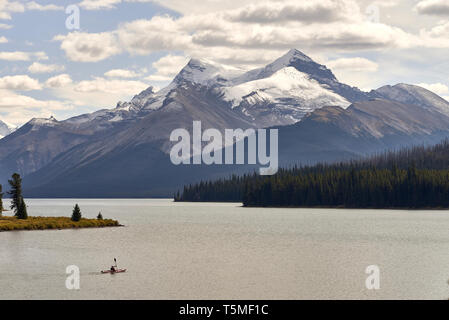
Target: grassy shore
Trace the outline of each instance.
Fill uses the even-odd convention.
[[[90,228],[116,227],[120,226],[119,221],[107,219],[102,220],[94,219],[82,219],[78,222],[74,222],[68,217],[30,217],[25,220],[20,220],[14,217],[10,217],[0,216],[0,232],[8,231],[27,230],[56,230],[67,229]]]

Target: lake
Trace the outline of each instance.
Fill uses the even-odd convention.
[[[25,231],[0,233],[0,299],[449,299],[449,211],[350,210],[342,209],[274,209],[242,208],[240,204],[202,203],[174,203],[170,200],[47,200],[27,199],[28,213],[35,216],[70,216],[75,202],[80,205],[84,217],[94,218],[100,210],[105,218],[117,219],[126,227],[118,228],[47,231]],[[68,265],[77,265],[80,270],[80,290],[68,290],[65,285]],[[366,268],[371,265],[379,266],[380,273],[380,290],[367,290],[365,283],[367,277]],[[125,274],[101,274],[100,270],[109,268],[116,256],[119,266],[129,270]]]

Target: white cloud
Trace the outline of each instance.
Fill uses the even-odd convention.
[[[78,4],[84,9],[89,10],[112,9],[114,9],[116,4],[121,3],[121,0],[84,0]]]
[[[87,80],[65,84],[59,87],[51,87],[51,91],[54,96],[65,101],[70,101],[71,104],[84,107],[93,105],[97,108],[109,108],[117,104],[118,101],[129,101],[133,96],[149,87],[149,85],[140,81],[109,79],[97,77],[91,80]],[[50,86],[48,82],[46,86]]]
[[[64,10],[64,8],[65,7],[52,4],[44,5],[34,2],[36,1],[33,1],[26,3],[26,9],[28,10],[47,11],[57,11]]]
[[[299,48],[307,52],[320,50],[324,52],[329,50],[343,52],[365,50],[376,50],[390,48],[407,48],[424,45],[419,36],[408,33],[400,28],[377,22],[370,21],[362,14],[357,2],[350,0],[311,0],[307,2],[289,1],[254,2],[241,8],[218,12],[190,13],[178,18],[167,16],[155,16],[148,20],[142,19],[120,24],[116,30],[100,33],[82,33],[76,32],[54,37],[59,41],[68,58],[74,61],[97,62],[124,52],[134,55],[147,55],[154,52],[167,51],[180,51],[192,56],[207,57],[220,62],[242,66],[254,66],[266,61],[267,57],[273,57],[280,52],[293,48]],[[191,7],[208,6],[218,8],[219,4],[213,5],[213,1],[207,1],[199,6],[187,1]],[[243,4],[232,2],[237,8]]]
[[[8,122],[18,126],[28,122],[31,118],[40,117],[48,118],[56,112],[60,110],[68,110],[73,109],[73,105],[67,102],[63,102],[56,100],[40,100],[24,95],[18,94],[9,90],[0,90],[0,112],[3,113],[2,118]]]
[[[9,76],[1,77],[0,80],[0,89],[4,89],[24,91],[35,90],[40,90],[41,86],[37,80],[30,77],[26,75],[15,75],[13,76]]]
[[[12,27],[12,26],[7,24],[1,23],[0,24],[0,29],[5,29],[3,30],[11,29]]]
[[[189,59],[184,56],[166,55],[151,65],[156,69],[156,73],[149,76],[146,79],[150,81],[160,81],[160,82],[172,80],[175,75],[187,64]]]
[[[48,56],[43,52],[29,52],[15,51],[13,52],[0,52],[0,60],[15,61],[28,61],[33,59],[42,60],[47,60]]]
[[[140,75],[135,72],[130,70],[120,69],[114,69],[109,71],[104,74],[106,77],[113,78],[135,78],[139,76]]]
[[[254,23],[270,23],[275,22],[284,23],[288,21],[312,23],[329,23],[337,21],[341,21],[352,20],[361,14],[358,6],[354,2],[348,1],[326,0],[320,1],[305,1],[263,2],[249,5],[226,14],[226,18],[234,21]]]
[[[3,19],[8,20],[12,19],[11,14],[14,13],[22,12],[26,11],[24,5],[17,1],[1,0],[0,1],[0,19]]]
[[[378,64],[368,59],[359,57],[353,58],[343,58],[327,62],[326,65],[332,69],[339,70],[344,70],[360,72],[374,72],[378,70]]]
[[[129,95],[133,95],[148,88],[148,85],[144,83],[139,81],[121,80],[110,80],[98,77],[93,80],[86,80],[82,81],[75,85],[74,90],[78,92],[85,93],[98,92],[112,94]]]
[[[449,48],[449,21],[441,21],[441,22],[429,30],[424,29],[420,31],[421,38],[423,39],[423,45],[432,48]]]
[[[60,74],[62,75],[55,76],[48,79],[45,83],[46,87],[53,88],[58,88],[66,86],[72,83],[72,81],[71,77],[67,74]]]
[[[20,1],[0,0],[0,19],[8,20],[12,19],[12,13],[22,13],[28,10],[46,11],[51,10],[63,10],[65,7],[55,5],[53,4],[43,5],[33,1],[22,3]]]
[[[123,0],[125,1],[119,0],[84,0],[78,4],[84,9],[87,10],[92,10],[111,9],[115,9],[117,4],[124,2],[153,2],[153,0]]]
[[[418,3],[415,7],[415,9],[418,13],[423,14],[431,15],[444,16],[449,16],[449,1],[445,0],[423,0]]]
[[[192,38],[188,30],[185,30],[183,25],[177,20],[167,16],[156,16],[149,20],[138,20],[121,25],[117,31],[118,39],[120,42],[122,47],[132,54],[146,55],[152,52],[167,50],[185,50],[191,48],[191,40]]]
[[[417,85],[433,92],[439,95],[442,95],[449,94],[449,88],[447,85],[440,83],[426,84],[428,83],[419,83]]]
[[[28,71],[32,73],[49,73],[62,71],[66,68],[64,66],[55,64],[43,64],[36,62],[33,63],[33,64],[29,66]]]
[[[112,33],[107,32],[101,33],[91,33],[73,32],[66,35],[59,35],[54,37],[54,40],[61,42],[61,49],[65,51],[66,56],[72,61],[87,62],[97,62],[108,58],[121,52],[121,48],[118,46],[116,36]]]
[[[8,43],[8,39],[6,37],[2,36],[0,38],[0,44],[4,43]]]

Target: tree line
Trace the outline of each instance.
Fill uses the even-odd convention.
[[[22,194],[22,181],[21,177],[18,173],[14,173],[11,178],[8,182],[11,189],[6,193],[11,196],[11,202],[10,209],[14,211],[14,216],[18,219],[24,220],[28,219],[27,207]],[[82,218],[82,214],[79,206],[76,204],[72,212],[71,220],[75,222],[79,222]],[[6,211],[3,205],[3,188],[0,183],[0,217],[2,216],[2,212]],[[100,211],[97,217],[98,220],[103,220],[103,217]]]
[[[255,173],[241,176],[232,176],[227,179],[221,179],[214,181],[202,182],[184,187],[183,191],[175,195],[175,201],[186,201],[243,202],[244,206],[315,207],[380,208],[449,208],[449,140],[445,140],[434,146],[418,146],[380,153],[363,159],[349,161],[332,164],[319,164],[312,166],[298,166],[282,169],[274,176],[260,176]]]

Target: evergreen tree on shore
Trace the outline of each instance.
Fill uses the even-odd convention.
[[[244,206],[267,207],[334,207],[357,208],[449,208],[449,140],[445,140],[441,143],[431,147],[419,146],[391,152],[387,152],[362,159],[330,164],[319,164],[312,166],[294,167],[287,169],[280,169],[275,176],[261,176],[254,173],[241,176],[232,176],[227,179],[221,179],[211,182],[202,182],[192,185],[186,186],[177,201],[210,201],[221,202],[226,201],[243,202]]]
[[[80,208],[78,205],[79,204],[76,204],[73,210],[71,220],[75,222],[79,222],[80,221],[82,216]]]
[[[2,190],[2,186],[0,183],[0,216],[2,216],[2,213],[4,209],[3,204],[3,195]]]
[[[10,210],[14,210],[15,216],[19,219],[26,219],[28,218],[26,205],[24,199],[22,195],[22,180],[19,174],[14,173],[11,180],[8,181],[12,189],[8,193],[12,197]]]

